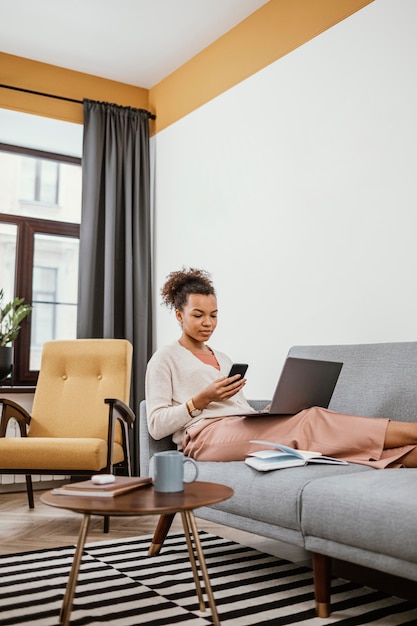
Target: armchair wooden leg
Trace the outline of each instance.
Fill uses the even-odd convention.
[[[29,508],[34,509],[34,502],[33,487],[32,482],[31,475],[26,475],[26,483],[28,502]]]
[[[175,513],[171,514],[161,515],[160,517],[148,552],[148,556],[154,556],[158,555],[160,551],[174,519]]]
[[[321,554],[313,553],[313,562],[314,584],[315,591],[316,611],[317,617],[326,618],[330,616],[330,597],[331,575],[331,558]]]

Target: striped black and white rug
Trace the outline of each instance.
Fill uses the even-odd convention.
[[[400,626],[417,624],[417,605],[338,579],[332,582],[332,616],[327,619],[315,618],[311,570],[201,531],[200,536],[222,626],[289,625],[323,626],[336,623],[340,626],[352,626],[367,624]],[[206,614],[199,611],[184,537],[178,534],[168,537],[160,556],[148,558],[149,536],[88,544],[85,549],[71,617],[71,626],[89,625],[106,623],[121,626],[145,624],[149,626],[207,626],[212,624],[209,609]],[[74,548],[57,548],[0,557],[0,625],[56,626],[74,551]]]

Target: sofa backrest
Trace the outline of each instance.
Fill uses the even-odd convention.
[[[304,358],[320,359],[343,362],[343,367],[330,404],[329,409],[348,414],[390,418],[397,421],[417,421],[417,342],[313,346],[293,346],[289,352],[289,356]]]

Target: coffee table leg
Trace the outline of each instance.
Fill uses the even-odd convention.
[[[198,530],[193,512],[192,510],[182,513],[183,519],[184,531],[186,526],[188,530],[185,534],[187,537],[187,532],[190,532],[193,537],[201,570],[205,585],[205,587],[212,615],[214,626],[220,626],[220,623],[214,598],[206,565],[202,548],[199,537]],[[190,559],[191,563],[195,563],[195,559],[193,549],[189,547]],[[201,589],[199,581],[198,580],[197,594],[199,587]],[[186,521],[184,522],[184,517]]]
[[[192,543],[191,534],[191,530],[185,512],[182,512],[181,514],[185,538],[186,538],[187,546],[195,584],[196,589],[199,602],[199,607],[200,611],[205,611],[206,609],[201,586],[195,557],[194,550]]]
[[[175,512],[174,514],[164,514],[160,516],[150,547],[148,552],[148,556],[156,556],[159,554],[163,544],[169,531],[175,516]]]
[[[70,621],[70,617],[75,590],[84,547],[90,519],[90,514],[84,514],[80,529],[75,553],[67,584],[62,606],[60,613],[59,623],[64,626],[68,626]]]

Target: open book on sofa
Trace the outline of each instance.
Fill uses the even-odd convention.
[[[273,449],[267,449],[251,453],[245,460],[246,464],[259,471],[267,471],[291,467],[302,466],[312,463],[348,465],[346,461],[322,455],[323,454],[311,451],[304,451],[292,448],[284,445],[262,440],[252,440],[251,443],[255,443],[273,447]]]

